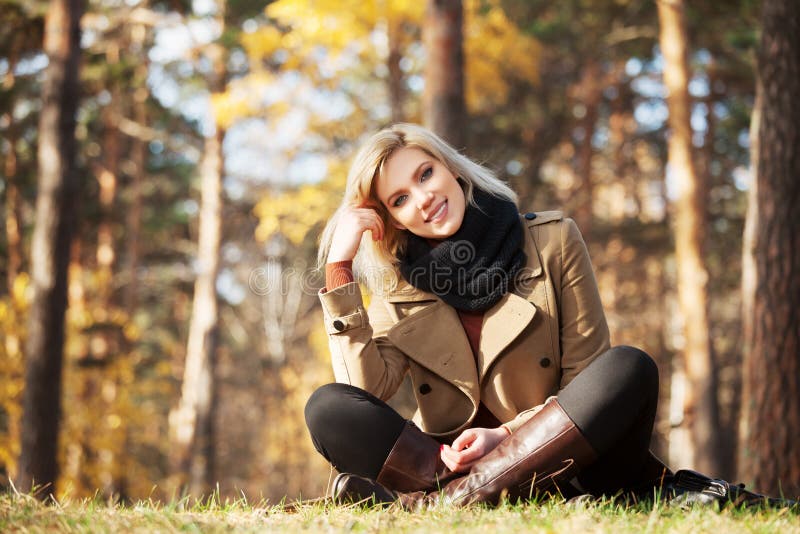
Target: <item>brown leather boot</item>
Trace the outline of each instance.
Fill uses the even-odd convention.
[[[547,401],[539,412],[474,465],[466,476],[450,483],[439,493],[429,495],[431,501],[459,505],[464,505],[477,502],[497,503],[505,491],[533,494],[554,489],[559,482],[567,481],[596,459],[596,454],[589,443],[559,404],[554,396]]]
[[[433,438],[423,432],[412,422],[408,421],[386,459],[375,481],[356,475],[345,473],[338,475],[334,481],[332,489],[333,499],[337,502],[357,502],[367,500],[377,503],[393,502],[399,493],[421,491],[425,492],[436,491],[446,483],[464,474],[454,473],[443,464],[440,453],[441,444]]]
[[[447,504],[459,506],[479,502],[496,504],[507,490],[516,495],[532,494],[557,489],[558,483],[567,481],[596,459],[596,453],[560,405],[556,398],[550,398],[539,412],[474,465],[466,475],[448,483],[441,490],[428,493],[421,491],[410,493],[394,492],[364,478],[346,474],[338,476],[335,485],[344,493],[351,489],[362,499],[371,497],[378,503],[396,502],[406,509],[417,509],[440,504]]]
[[[428,491],[437,489],[458,475],[449,470],[441,460],[440,451],[441,444],[436,440],[423,432],[412,422],[408,421],[394,445],[376,479],[379,484],[391,490],[402,492],[424,490]]]

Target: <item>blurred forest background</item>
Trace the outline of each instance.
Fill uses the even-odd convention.
[[[655,357],[661,370],[662,392],[652,448],[672,464],[750,483],[764,491],[800,494],[800,322],[800,133],[800,9],[796,0],[659,0],[230,0],[0,0],[0,189],[3,204],[0,273],[0,486],[43,484],[56,495],[167,499],[185,493],[277,499],[323,495],[331,470],[310,443],[301,412],[309,393],[332,378],[316,291],[324,284],[314,262],[318,233],[340,200],[348,163],[360,141],[380,127],[400,120],[426,124],[503,177],[521,194],[521,211],[560,209],[577,220],[591,252],[614,343],[638,345]],[[399,395],[395,405],[409,411],[410,397]]]

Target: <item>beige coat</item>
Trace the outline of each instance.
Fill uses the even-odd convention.
[[[565,386],[596,357],[609,348],[609,332],[587,250],[576,224],[558,212],[541,212],[531,221],[523,217],[527,263],[517,277],[514,292],[508,293],[484,314],[477,364],[456,310],[432,294],[415,289],[402,280],[395,290],[382,296],[373,296],[369,308],[365,310],[358,284],[350,283],[320,295],[336,381],[360,387],[383,399],[392,397],[410,370],[418,407],[413,420],[425,431],[434,435],[450,437],[469,427],[481,402],[512,432],[531,416],[546,399]]]

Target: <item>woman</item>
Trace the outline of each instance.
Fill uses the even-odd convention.
[[[498,501],[503,494],[523,495],[556,489],[566,491],[573,476],[581,490],[600,494],[634,486],[664,471],[648,450],[657,404],[658,376],[656,365],[643,351],[629,347],[610,347],[608,329],[587,250],[575,223],[558,212],[519,213],[514,192],[485,168],[463,156],[432,133],[418,126],[400,123],[375,134],[359,151],[350,171],[342,204],[323,232],[319,256],[326,269],[326,287],[320,293],[336,381],[317,390],[306,405],[306,420],[316,449],[341,472],[334,489],[338,499],[376,496],[414,506],[443,499],[456,504]],[[383,402],[395,393],[409,371],[419,407],[412,424]],[[367,311],[353,275],[353,263],[373,294]]]

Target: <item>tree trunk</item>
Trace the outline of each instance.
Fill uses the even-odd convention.
[[[129,275],[122,294],[123,307],[130,318],[134,317],[138,304],[138,279],[139,245],[143,210],[142,187],[147,175],[147,159],[148,149],[146,141],[140,136],[131,136],[130,141],[130,160],[132,167],[129,190],[130,206],[126,215],[127,263],[123,271]],[[150,95],[147,83],[149,61],[145,59],[138,64],[134,72],[132,86],[136,88],[130,96],[128,105],[132,112],[133,121],[142,128],[146,126],[148,121],[147,104]],[[114,478],[114,488],[120,500],[124,502],[129,499],[129,477],[136,475],[129,468],[134,463],[129,455],[123,454],[118,457],[118,464]],[[131,51],[144,51],[152,38],[152,31],[146,25],[132,25],[130,29]],[[125,425],[122,441],[122,451],[128,450],[132,442],[131,425]],[[117,374],[117,388],[121,391],[126,391],[126,380]],[[126,395],[126,402],[130,402],[130,398]],[[148,6],[146,1],[139,5]]]
[[[123,294],[123,305],[130,315],[134,314],[138,305],[138,268],[140,253],[140,240],[143,210],[142,187],[147,176],[148,152],[147,141],[140,135],[133,135],[131,139],[131,159],[133,171],[129,190],[130,204],[126,217],[127,235],[127,245],[126,249],[127,263],[125,270],[129,276]],[[138,88],[131,94],[133,122],[142,130],[146,127],[148,119],[147,103],[150,95],[147,81],[149,62],[146,58],[134,70],[134,86]],[[134,25],[131,29],[131,45],[134,50],[145,50],[152,33],[145,25]]]
[[[427,59],[425,69],[425,85],[423,95],[423,112],[425,125],[458,149],[464,148],[466,138],[464,130],[466,113],[464,91],[463,9],[461,0],[428,0],[426,22],[423,26],[423,38],[427,51]]]
[[[593,194],[592,167],[592,159],[594,152],[592,141],[595,131],[601,95],[600,67],[597,61],[593,59],[588,59],[583,74],[579,89],[579,100],[585,109],[580,125],[583,132],[583,140],[577,148],[578,158],[578,174],[580,181],[574,194],[577,198],[575,205],[575,220],[584,236],[588,241],[591,233]]]
[[[743,256],[743,315],[744,341],[743,398],[740,429],[739,472],[741,479],[761,491],[795,497],[800,496],[800,456],[797,452],[796,439],[800,430],[800,284],[797,267],[800,262],[800,103],[800,5],[794,0],[765,0],[763,4],[761,41],[758,61],[761,92],[755,179],[750,195]],[[757,109],[753,120],[759,120]]]
[[[400,63],[402,57],[400,45],[400,32],[401,34],[400,22],[391,11],[387,17],[387,34],[389,47],[389,51],[387,59],[388,77],[388,88],[392,123],[402,122],[405,116],[403,108],[404,96],[404,90],[403,85],[404,79]]]
[[[177,465],[180,472],[187,474],[190,493],[196,496],[207,494],[213,485],[214,435],[213,417],[215,385],[214,367],[219,316],[216,283],[219,267],[222,226],[222,178],[224,166],[223,151],[224,129],[217,123],[214,133],[206,137],[201,166],[201,197],[199,219],[198,254],[197,264],[199,270],[195,285],[180,405],[171,417],[172,435],[176,441]],[[208,81],[211,94],[224,92],[226,75],[226,52],[220,44],[212,44],[205,48],[214,69]],[[223,8],[220,4],[218,14],[220,25],[223,20]]]
[[[213,471],[213,441],[212,406],[214,402],[214,366],[218,320],[218,303],[215,284],[218,272],[221,228],[222,134],[221,128],[218,133],[206,138],[201,169],[201,198],[197,261],[199,270],[194,289],[194,295],[180,405],[171,421],[176,442],[177,468],[187,476],[191,494],[198,496],[205,494],[211,487],[210,475]]]
[[[691,102],[688,90],[689,74],[685,10],[683,0],[659,0],[660,44],[664,59],[664,81],[668,92],[669,122],[668,163],[669,171],[676,184],[677,194],[674,207],[675,252],[677,269],[677,286],[685,340],[683,364],[686,381],[682,423],[688,424],[691,452],[685,457],[696,469],[717,476],[720,471],[717,434],[719,417],[716,396],[715,368],[710,345],[707,290],[708,274],[703,255],[704,230],[706,225],[704,186],[702,179],[696,171],[692,151],[692,133],[690,124]]]
[[[130,198],[130,206],[126,216],[127,236],[127,263],[126,270],[129,278],[124,291],[123,303],[129,314],[133,315],[138,305],[138,268],[140,252],[140,240],[143,210],[142,189],[147,173],[147,141],[138,137],[133,137],[131,141],[131,159],[133,170],[129,192]],[[149,93],[146,87],[146,65],[138,69],[136,78],[141,81],[141,85],[133,94],[133,114],[135,123],[142,126],[147,125],[147,101]]]
[[[113,239],[113,217],[117,186],[119,181],[120,137],[117,118],[121,104],[121,93],[114,87],[111,91],[111,100],[103,112],[104,133],[102,142],[103,152],[103,162],[95,171],[99,186],[100,220],[98,227],[96,257],[98,273],[98,294],[100,305],[107,310],[111,303],[113,265],[116,257]],[[109,63],[118,63],[119,56],[106,58]]]
[[[44,487],[41,496],[54,493],[58,470],[57,458],[64,334],[64,321],[67,298],[67,272],[78,178],[75,168],[75,119],[79,96],[80,22],[83,6],[82,0],[53,0],[46,14],[44,49],[50,59],[42,89],[42,107],[39,125],[38,163],[39,167],[39,186],[36,208],[36,219],[31,252],[31,263],[33,294],[29,317],[22,427],[22,444],[17,485],[21,491],[29,491],[34,485]]]

